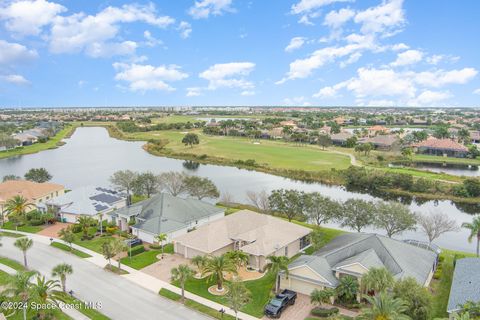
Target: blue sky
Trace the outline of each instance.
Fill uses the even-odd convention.
[[[367,105],[424,106],[478,106],[480,98],[479,54],[480,1],[472,0],[458,2],[446,0],[260,0],[253,1],[225,0],[131,1],[5,0],[0,3],[0,106],[48,106],[235,105],[363,106]]]

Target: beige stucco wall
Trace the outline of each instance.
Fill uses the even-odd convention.
[[[305,295],[310,295],[312,291],[316,289],[321,290],[325,289],[324,288],[323,286],[319,285],[309,282],[298,279],[293,278],[295,277],[289,276],[288,279],[285,275],[281,275],[280,278],[280,287],[282,290],[285,289],[289,289]]]
[[[290,258],[294,256],[298,253],[300,252],[300,239],[298,239],[283,247],[273,253],[273,255],[278,256],[285,256],[285,247],[288,247],[287,257]]]
[[[341,269],[346,271],[349,272],[360,274],[362,274],[362,275],[368,272],[368,269],[365,268],[361,265],[357,263],[346,266],[342,266]]]

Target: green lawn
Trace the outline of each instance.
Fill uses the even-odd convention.
[[[71,131],[75,129],[75,126],[67,126],[57,133],[54,137],[50,138],[47,142],[43,143],[36,143],[32,145],[8,150],[4,151],[0,151],[0,159],[15,156],[36,153],[44,150],[57,148],[61,142],[61,140],[65,138]]]
[[[121,263],[125,265],[129,266],[137,270],[139,270],[158,261],[157,256],[157,255],[161,254],[161,250],[154,250],[150,249],[149,251],[146,251],[136,255],[132,256],[132,258],[126,257],[121,259]]]
[[[256,317],[262,317],[265,304],[267,304],[271,295],[275,280],[275,275],[268,273],[265,276],[258,280],[246,281],[245,284],[246,288],[251,292],[251,300],[241,311]],[[194,278],[187,281],[185,288],[188,291],[208,299],[227,306],[227,301],[225,297],[215,296],[208,292],[209,287],[215,284],[215,282],[208,279],[209,278],[199,279]],[[172,283],[178,286],[178,283]],[[227,281],[226,285],[228,285]]]
[[[87,308],[84,302],[81,301],[75,298],[73,298],[69,296],[66,300],[65,302],[75,304],[80,306],[81,307],[77,309],[75,309],[91,319],[92,320],[110,320],[110,318],[104,315],[95,309],[93,308]]]
[[[42,230],[44,228],[41,226],[30,226],[28,225],[20,226],[16,229],[12,222],[8,221],[3,224],[2,228],[5,229],[9,230],[13,230],[30,233],[36,233]]]
[[[475,159],[462,158],[448,157],[437,156],[431,155],[415,154],[413,157],[414,162],[415,161],[430,162],[442,162],[440,163],[447,162],[445,163],[463,164],[480,165],[480,160],[479,158]]]
[[[76,249],[72,248],[69,248],[71,247],[67,245],[59,242],[52,242],[51,245],[52,246],[56,248],[60,249],[75,255],[81,258],[89,258],[92,256],[88,254]]]
[[[19,238],[23,236],[24,235],[16,233],[10,232],[6,232],[6,231],[4,232],[0,232],[0,237],[6,237]]]
[[[5,257],[1,257],[0,255],[0,263],[10,267],[15,270],[20,271],[21,271],[25,270],[25,267],[21,263],[11,259]]]
[[[112,240],[114,237],[112,236],[96,237],[90,240],[81,240],[79,235],[77,235],[77,239],[73,242],[76,244],[101,254],[102,253],[101,248],[103,244],[104,243]]]

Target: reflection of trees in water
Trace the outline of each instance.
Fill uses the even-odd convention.
[[[455,207],[464,212],[472,215],[479,214],[480,214],[480,203],[476,203],[472,204],[473,203],[457,202],[453,202],[452,200],[452,202],[455,206]]]
[[[370,195],[374,197],[379,198],[385,201],[396,201],[401,203],[405,205],[409,205],[413,202],[414,202],[421,205],[423,203],[417,199],[411,196],[405,195],[397,195],[387,192],[379,190],[366,190],[364,189],[347,186],[346,189],[347,191],[352,192]],[[429,200],[425,201],[426,202]]]
[[[182,165],[185,169],[195,171],[199,168],[200,164],[200,163],[190,160],[185,160]]]

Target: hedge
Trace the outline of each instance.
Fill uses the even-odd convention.
[[[317,307],[311,310],[311,315],[319,317],[326,318],[339,313],[339,309],[337,308],[331,308],[327,309],[319,307]]]

